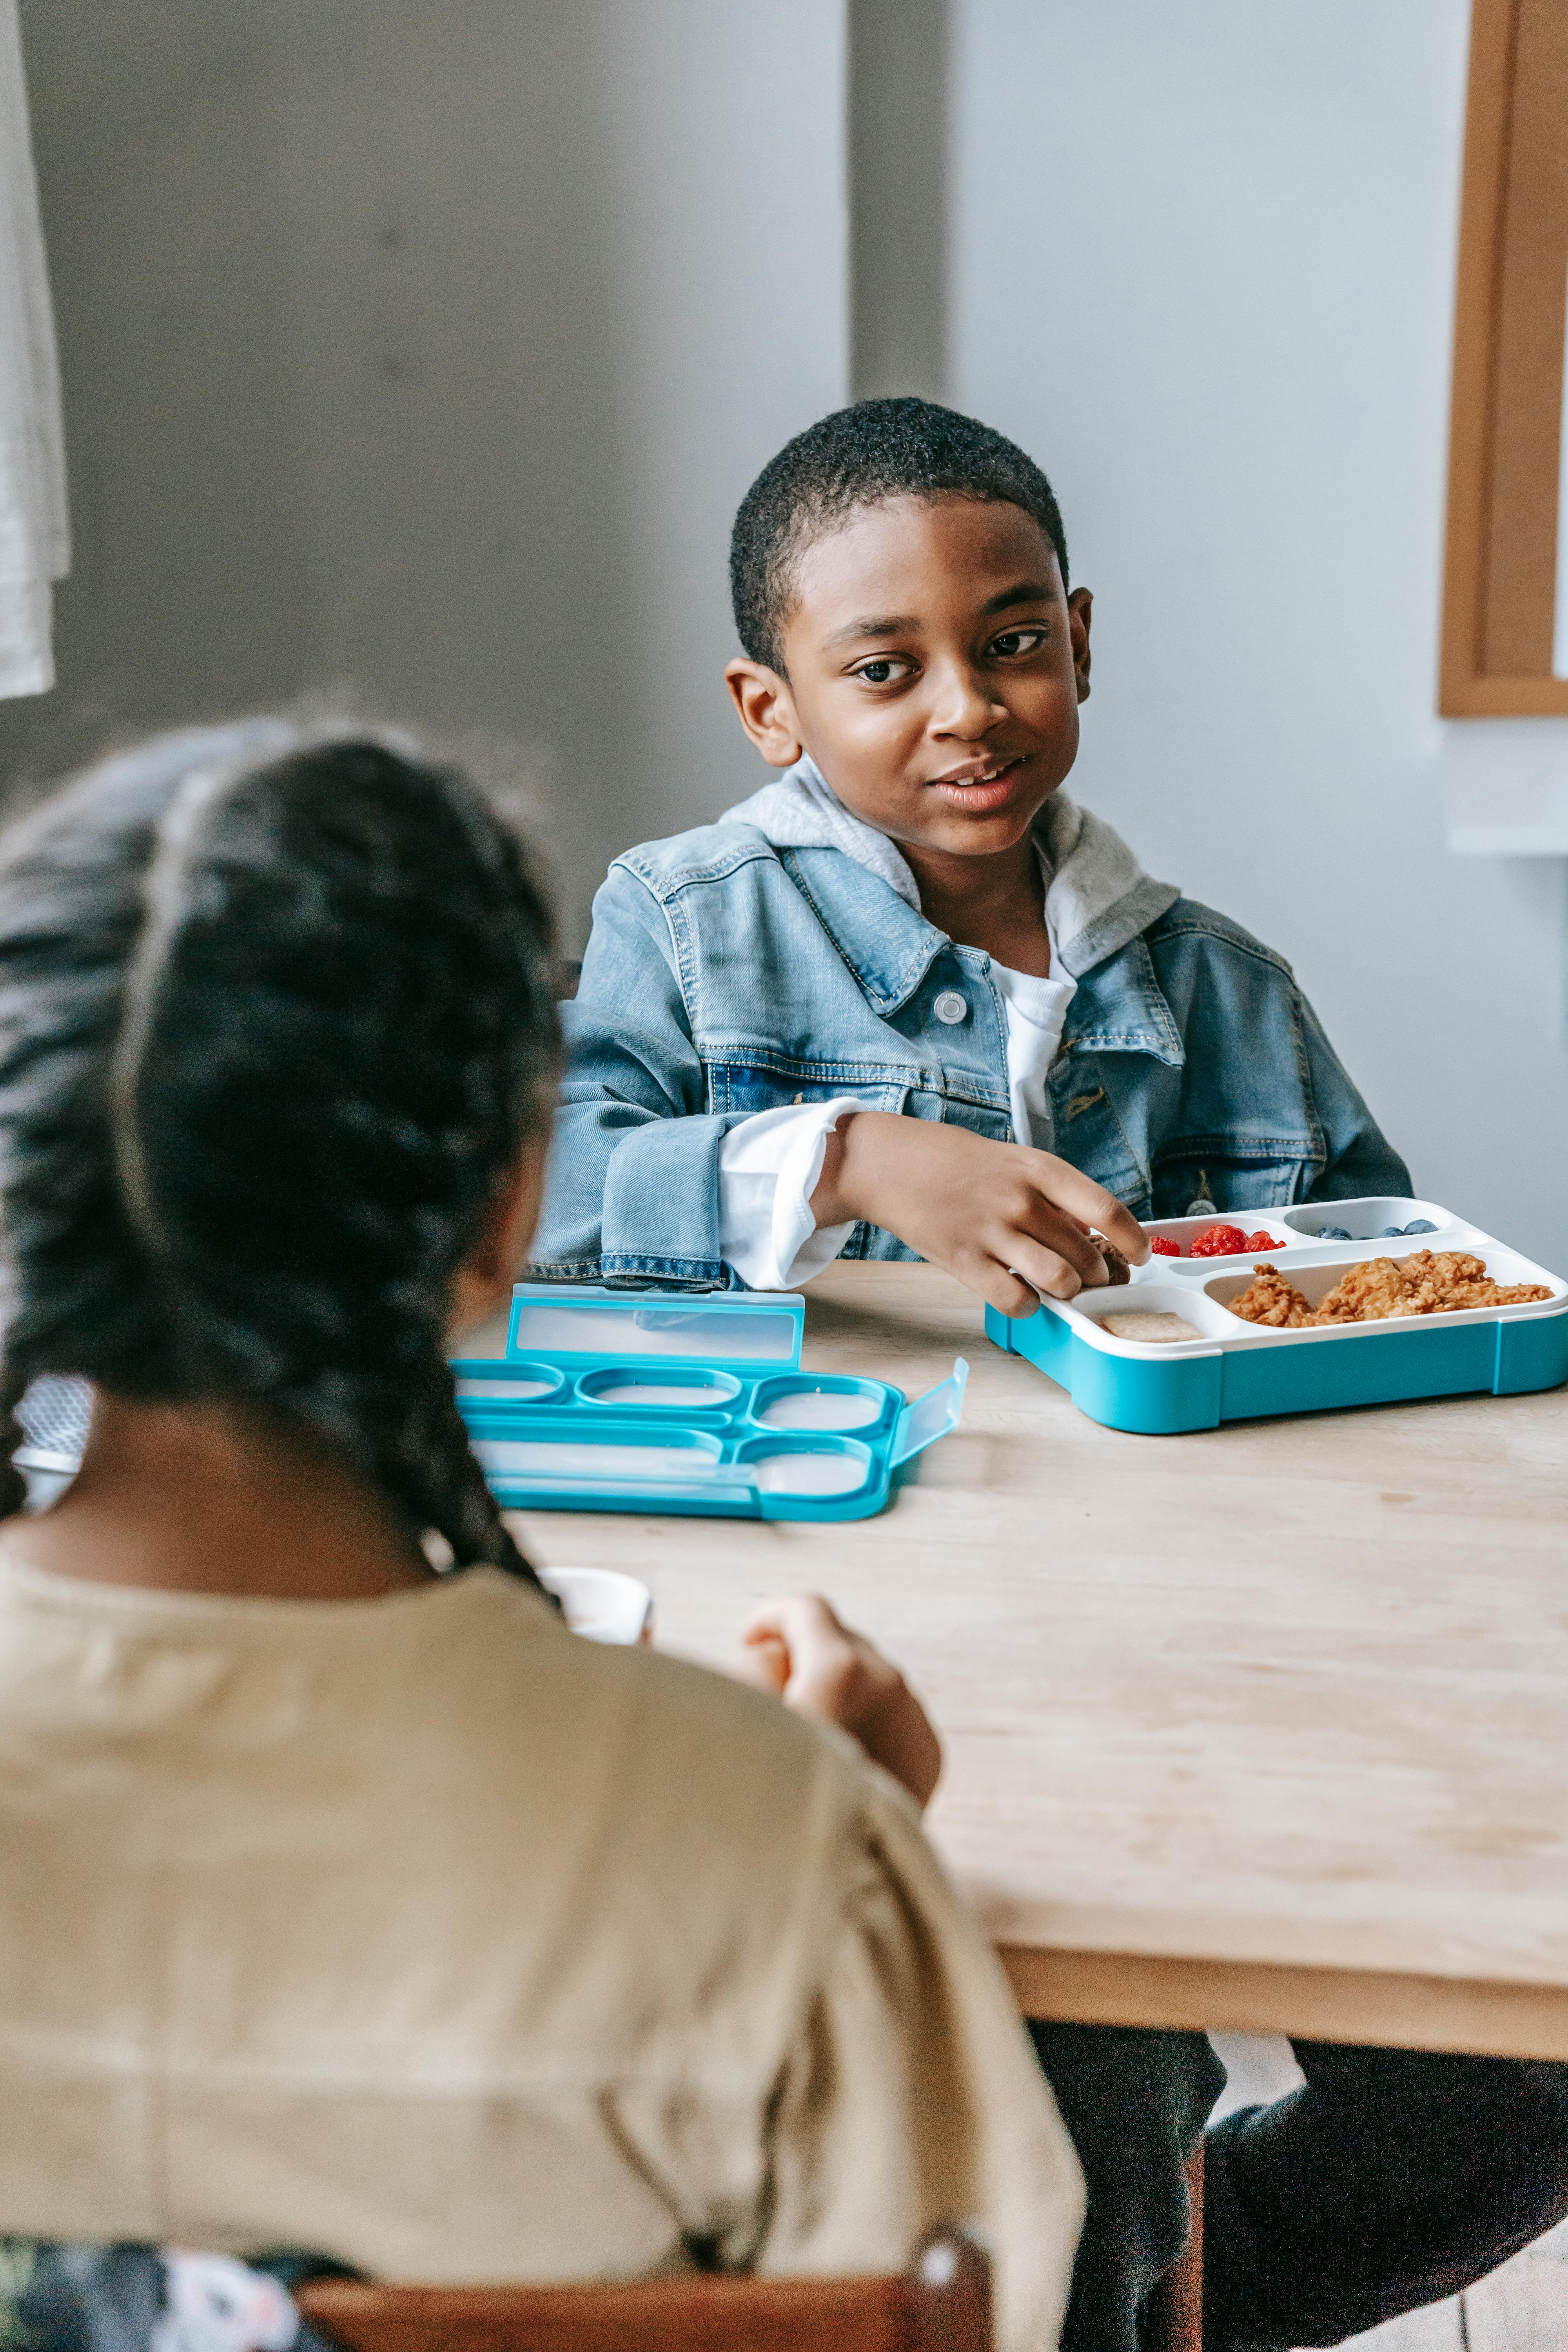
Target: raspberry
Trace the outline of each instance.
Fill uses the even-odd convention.
[[[1151,1237],[1151,1249],[1152,1254],[1163,1256],[1177,1257],[1181,1255],[1180,1244],[1167,1236],[1158,1235]]]
[[[1240,1228],[1231,1224],[1220,1223],[1206,1229],[1195,1236],[1191,1245],[1190,1255],[1194,1258],[1243,1254],[1248,1246],[1246,1236]]]
[[[1260,1229],[1248,1236],[1245,1244],[1246,1252],[1249,1254],[1261,1251],[1271,1251],[1282,1248],[1285,1244]]]

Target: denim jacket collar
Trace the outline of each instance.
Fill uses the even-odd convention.
[[[1150,878],[1112,827],[1058,792],[1044,805],[1036,822],[1037,841],[1047,881],[1046,909],[1054,952],[1066,971],[1077,980],[1119,951],[1163,915],[1180,895],[1177,887]],[[931,962],[939,935],[921,918],[918,887],[896,844],[858,817],[839,800],[807,754],[788,772],[726,812],[721,823],[754,826],[776,850],[828,850],[895,897],[914,918],[917,929],[904,943],[909,956],[915,955],[918,933],[926,932],[923,956],[905,985],[906,954],[900,953],[893,968],[882,963],[884,994],[890,987],[894,1003],[903,1003]],[[840,951],[867,983],[862,963],[839,940]]]
[[[977,977],[987,973],[992,959],[982,950],[955,944],[879,877],[835,848],[784,848],[775,852],[879,1018],[894,1014],[917,992],[938,957],[951,955]],[[1082,973],[1069,1019],[1074,1042],[1085,1050],[1142,1052],[1176,1066],[1185,1058],[1177,1024],[1156,978],[1152,957],[1140,933],[1165,911],[1175,893],[1145,878],[1133,897],[1153,899],[1128,936],[1124,925],[1142,908],[1121,902],[1097,927],[1107,941]]]
[[[836,847],[781,848],[776,854],[880,1018],[896,1012],[914,995],[937,957],[947,951],[970,960],[973,968],[984,970],[990,961],[974,950],[959,949],[885,881]]]

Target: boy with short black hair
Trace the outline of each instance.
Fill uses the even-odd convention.
[[[1232,922],[1146,876],[1111,829],[1063,796],[1089,683],[1090,594],[1069,585],[1062,519],[1040,468],[991,429],[924,401],[866,401],[811,426],[765,467],[737,516],[731,569],[742,654],[726,673],[747,736],[782,776],[713,824],[627,852],[599,891],[576,1003],[564,1007],[571,1052],[537,1271],[576,1278],[778,1287],[805,1281],[836,1255],[931,1258],[1010,1316],[1107,1278],[1095,1232],[1142,1263],[1149,1246],[1136,1218],[1209,1206],[1255,1215],[1305,1199],[1408,1194],[1409,1182],[1280,958]],[[1568,2074],[1561,2067],[1297,2043],[1307,2088],[1208,2133],[1205,2345],[1214,2352],[1331,2342],[1473,2280],[1568,2210]],[[1072,2352],[1135,2352],[1142,2312],[1187,2227],[1182,2167],[1224,2079],[1204,2037],[1039,2024],[1030,2030],[1083,2161],[1090,2196],[1063,2343]]]
[[[799,1284],[836,1255],[922,1256],[942,1265],[1009,1315],[1105,1278],[1091,1226],[1140,1263],[1149,1250],[1135,1216],[1184,1214],[1205,1192],[1219,1209],[1258,1213],[1304,1199],[1405,1193],[1409,1182],[1281,960],[1235,924],[1144,875],[1112,829],[1062,796],[1089,686],[1090,593],[1068,587],[1067,540],[1049,482],[1026,456],[986,426],[917,399],[869,401],[820,421],[782,451],[750,490],[735,522],[731,576],[743,654],[726,674],[746,734],[783,777],[710,825],[627,852],[601,889],[570,1030],[572,1055],[542,1256],[555,1274],[772,1287]]]

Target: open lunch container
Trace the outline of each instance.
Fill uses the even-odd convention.
[[[1019,1353],[1066,1390],[1080,1411],[1106,1426],[1151,1434],[1208,1429],[1232,1420],[1484,1391],[1501,1394],[1549,1389],[1568,1380],[1568,1284],[1436,1204],[1410,1200],[1370,1198],[1166,1220],[1144,1227],[1187,1248],[1198,1232],[1221,1222],[1269,1232],[1283,1246],[1229,1256],[1153,1256],[1121,1286],[1083,1291],[1068,1302],[1044,1299],[1036,1314],[1015,1322],[986,1307],[986,1334],[1005,1351]],[[1398,1260],[1423,1249],[1469,1252],[1499,1285],[1541,1284],[1552,1294],[1540,1301],[1298,1329],[1260,1327],[1230,1314],[1226,1303],[1247,1286],[1259,1265],[1277,1266],[1314,1308],[1352,1265],[1383,1255]],[[1175,1314],[1195,1329],[1194,1340],[1152,1342],[1121,1338],[1104,1327],[1105,1317],[1131,1312]],[[1384,1229],[1420,1219],[1436,1230],[1394,1237]],[[1344,1226],[1352,1240],[1321,1240],[1320,1227]]]
[[[871,1516],[885,1506],[900,1466],[958,1424],[969,1366],[960,1358],[949,1378],[913,1402],[889,1382],[801,1370],[804,1301],[799,1295],[617,1290],[601,1286],[522,1284],[515,1287],[505,1356],[453,1361],[458,1407],[491,1490],[504,1507],[837,1521]]]

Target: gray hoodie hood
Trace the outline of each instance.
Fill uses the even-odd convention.
[[[1048,874],[1045,913],[1055,955],[1074,979],[1118,951],[1161,916],[1180,896],[1179,887],[1149,878],[1114,829],[1058,791],[1036,819],[1036,840]],[[751,824],[776,847],[836,848],[880,878],[918,913],[921,900],[913,874],[893,841],[857,817],[838,799],[807,755],[783,776],[725,812],[720,822]]]

